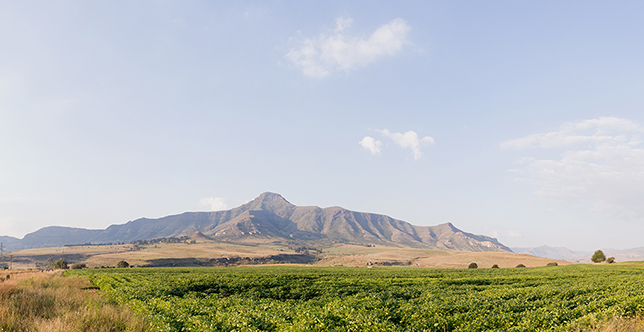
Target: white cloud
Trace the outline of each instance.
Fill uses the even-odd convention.
[[[365,136],[359,143],[364,149],[368,150],[373,154],[380,154],[381,150],[382,142],[375,139],[369,136]]]
[[[421,139],[416,132],[412,131],[408,131],[404,133],[397,133],[391,132],[386,129],[381,130],[375,130],[380,133],[386,137],[390,138],[398,145],[404,149],[408,148],[412,150],[414,155],[414,160],[417,160],[421,158],[422,154],[420,150],[421,146],[428,144],[432,145],[436,143],[433,138],[429,136],[426,136]]]
[[[381,26],[367,38],[362,38],[350,35],[345,32],[352,24],[352,18],[337,18],[336,23],[336,28],[315,38],[305,38],[301,41],[301,45],[291,50],[285,55],[286,59],[293,63],[296,67],[301,69],[305,76],[316,78],[322,78],[336,71],[346,71],[367,65],[385,56],[393,56],[400,52],[405,44],[409,44],[407,37],[410,28],[403,19],[397,18]]]
[[[566,123],[560,127],[557,131],[540,134],[529,135],[525,137],[504,142],[500,146],[504,149],[515,149],[519,150],[538,147],[543,148],[562,148],[571,147],[582,144],[590,145],[603,143],[612,144],[623,143],[628,141],[632,144],[639,144],[639,134],[641,130],[638,125],[629,120],[610,117],[601,117],[603,118],[582,121],[577,123]]]
[[[226,198],[216,197],[209,197],[207,198],[202,198],[199,202],[203,205],[210,206],[210,207],[212,211],[216,211],[227,210],[229,206],[226,202]]]
[[[522,233],[521,231],[513,230],[508,230],[507,233],[508,237],[519,238],[517,237],[522,237]]]
[[[590,205],[592,211],[600,211],[617,218],[631,219],[644,217],[644,150],[641,146],[641,135],[643,130],[639,125],[629,120],[609,117],[605,117],[574,123],[567,123],[561,126],[559,130],[542,134],[536,134],[502,143],[500,148],[511,149],[526,149],[530,148],[557,149],[558,156],[550,159],[541,159],[530,157],[520,159],[519,163],[523,168],[518,169],[520,176],[517,180],[536,186],[536,194],[557,202]]]

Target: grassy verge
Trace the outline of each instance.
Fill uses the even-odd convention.
[[[86,278],[64,277],[60,271],[55,273],[18,273],[12,274],[10,279],[0,282],[0,331],[40,331],[44,332],[63,331],[122,331],[141,332],[149,330],[147,322],[142,318],[136,316],[126,308],[119,306],[97,292]]]
[[[616,317],[606,320],[599,320],[586,324],[573,327],[570,331],[573,332],[644,332],[644,317],[640,316],[635,317]]]

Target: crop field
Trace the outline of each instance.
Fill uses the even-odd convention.
[[[612,265],[572,265],[553,267],[494,269],[461,269],[457,270],[391,267],[366,268],[273,266],[222,268],[158,268],[69,270],[68,275],[87,277],[113,300],[127,305],[140,314],[147,316],[157,331],[463,331],[565,331],[581,329],[595,322],[617,317],[632,317],[644,312],[644,267]]]

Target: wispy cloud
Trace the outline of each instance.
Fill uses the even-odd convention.
[[[365,136],[359,143],[364,149],[368,150],[373,154],[380,154],[381,150],[382,142],[375,139],[369,136]]]
[[[421,158],[422,154],[420,150],[421,147],[428,144],[432,145],[435,144],[435,140],[431,137],[427,136],[420,138],[416,132],[412,131],[408,131],[404,133],[399,133],[391,132],[385,128],[381,130],[375,130],[384,136],[390,138],[395,143],[404,149],[411,149],[414,155],[414,160],[417,160]]]
[[[640,127],[636,124],[629,120],[611,117],[602,117],[602,118],[587,120],[575,123],[565,123],[556,131],[545,133],[535,134],[501,143],[501,148],[506,149],[517,149],[519,150],[540,147],[545,149],[574,147],[583,144],[591,145],[606,144],[632,143],[639,144],[639,135],[641,131]]]
[[[206,198],[202,198],[199,202],[203,205],[209,206],[212,211],[217,211],[226,210],[230,207],[227,203],[225,198],[217,197],[210,197]]]
[[[353,36],[347,33],[353,22],[352,18],[337,18],[335,29],[324,33],[315,38],[301,38],[299,46],[290,50],[284,57],[301,70],[305,76],[316,78],[323,78],[337,71],[347,71],[370,64],[385,56],[392,56],[398,54],[405,44],[409,44],[407,34],[411,29],[403,19],[397,18],[379,27],[367,38]]]
[[[553,150],[558,152],[557,157],[545,159],[527,156],[518,160],[520,175],[517,180],[537,186],[537,195],[562,203],[589,204],[593,211],[601,211],[618,218],[629,219],[644,217],[644,159],[641,136],[644,131],[640,125],[629,120],[611,117],[601,118],[563,124],[558,130],[545,133],[531,135],[501,143],[500,148],[521,150],[532,149]]]
[[[513,230],[508,230],[507,232],[507,236],[515,238],[522,237],[522,233],[521,231]]]

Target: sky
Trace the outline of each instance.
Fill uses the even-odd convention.
[[[222,210],[236,207],[267,191],[279,193],[296,206],[340,206],[351,210],[384,214],[418,225],[435,225],[448,222],[467,232],[492,236],[510,247],[564,246],[574,250],[621,249],[644,246],[644,25],[644,3],[592,1],[540,2],[494,1],[323,1],[0,1],[0,234],[21,237],[44,226],[57,225],[98,229],[144,217],[154,218],[190,211]]]

